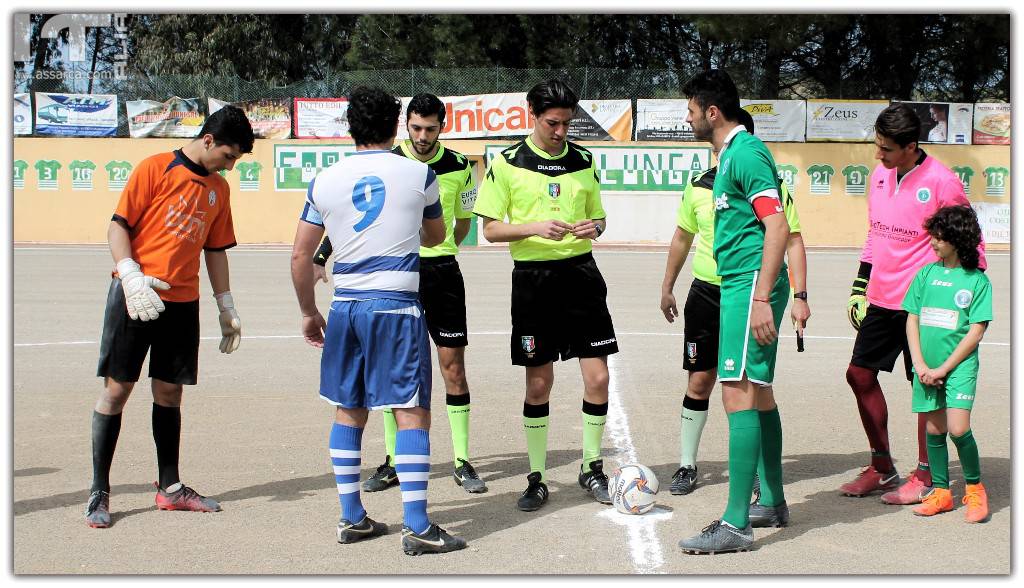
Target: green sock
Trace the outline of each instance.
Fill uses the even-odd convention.
[[[582,471],[586,472],[590,471],[590,463],[600,458],[601,452],[601,443],[607,417],[608,403],[598,404],[593,404],[584,400],[582,408],[583,432],[583,456]]]
[[[395,449],[397,430],[397,425],[392,409],[383,409],[383,416],[384,433],[387,456],[392,467],[394,467],[395,461]]]
[[[949,435],[956,447],[966,483],[969,484],[976,484],[980,483],[981,475],[979,454],[976,441],[973,435],[972,430],[968,430],[965,434],[959,437]]]
[[[737,528],[744,529],[749,523],[748,511],[754,476],[756,472],[761,439],[760,421],[757,409],[749,409],[728,414],[729,428],[729,500],[722,520]]]
[[[758,472],[761,482],[761,494],[759,503],[765,506],[777,506],[785,501],[782,479],[782,449],[783,435],[779,411],[777,407],[769,411],[758,411],[761,429],[761,448],[758,464]]]
[[[454,466],[459,467],[459,459],[469,462],[469,432],[470,410],[470,395],[466,394],[457,396],[447,395],[446,404],[453,446]]]
[[[546,481],[546,458],[549,415],[549,404],[545,403],[541,405],[530,405],[524,403],[523,418],[523,424],[526,436],[528,453],[531,472],[540,472],[542,481]]]
[[[945,433],[934,435],[930,433],[926,433],[927,445],[927,451],[930,467],[932,479],[932,487],[949,489],[948,451]]]
[[[697,455],[703,429],[707,421],[709,401],[695,399],[685,396],[681,413],[680,436],[680,466],[688,466],[695,467]]]

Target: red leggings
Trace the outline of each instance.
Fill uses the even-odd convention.
[[[855,396],[862,423],[872,452],[872,465],[880,472],[886,473],[892,471],[894,467],[890,454],[889,439],[887,427],[888,414],[886,401],[877,378],[877,370],[850,364],[846,373],[847,380]],[[919,460],[918,475],[926,484],[930,484],[930,471],[921,469],[920,465],[927,467],[928,461],[925,431],[925,415],[921,412],[918,416],[918,440]]]

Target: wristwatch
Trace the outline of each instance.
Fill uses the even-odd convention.
[[[603,234],[603,229],[601,225],[597,223],[595,223],[594,228],[595,228],[596,236],[599,237]]]
[[[802,291],[798,292],[794,292],[793,297],[795,299],[800,299],[805,301],[806,302],[808,298],[808,295],[806,291]]]

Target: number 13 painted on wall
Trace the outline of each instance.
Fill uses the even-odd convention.
[[[367,176],[362,178],[354,185],[352,197],[353,203],[356,209],[366,213],[353,227],[356,232],[361,232],[372,224],[379,216],[385,201],[385,187],[383,182],[378,176]]]

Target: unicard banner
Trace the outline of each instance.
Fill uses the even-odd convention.
[[[117,125],[117,95],[58,94],[35,92],[35,126],[37,135],[80,137],[111,137],[116,135]]]
[[[14,94],[13,113],[13,130],[15,135],[30,135],[32,132],[32,120],[31,101],[29,92],[20,94]]]
[[[440,97],[446,108],[446,118],[442,133],[442,138],[453,139],[470,139],[492,137],[510,137],[525,136],[531,133],[535,123],[530,116],[525,93],[504,93],[463,96]]]
[[[165,102],[147,100],[131,101],[126,102],[130,136],[133,138],[150,137],[173,138],[197,136],[205,121],[205,115],[200,98],[187,98],[173,97]]]
[[[243,110],[252,126],[255,137],[267,139],[285,139],[290,137],[292,123],[291,118],[290,101],[286,99],[264,99],[235,102],[230,102],[209,98],[208,103],[210,116],[226,105],[230,104]]]
[[[692,127],[686,122],[688,101],[684,99],[637,99],[637,121],[635,133],[635,141],[696,141]]]
[[[445,119],[440,136],[441,140],[521,137],[531,134],[536,121],[530,116],[525,92],[439,97],[445,107]],[[569,135],[575,140],[628,140],[632,129],[631,100],[591,100],[580,102],[576,115],[570,125]],[[311,99],[295,98],[295,138],[327,138],[348,139],[347,102],[344,98]],[[408,139],[406,111],[412,97],[402,97],[397,140]]]
[[[438,97],[445,106],[445,121],[441,131],[440,139],[470,139],[527,136],[535,126],[535,121],[529,114],[526,93],[510,93]],[[406,112],[412,97],[402,97],[398,139],[403,140],[408,138]],[[577,118],[583,115],[578,112]]]
[[[889,101],[867,100],[852,100],[842,101],[819,99],[807,100],[806,141],[851,142],[872,142],[874,138],[874,124],[879,114],[889,105]]]
[[[755,125],[755,136],[766,142],[805,142],[806,112],[807,108],[805,100],[760,100],[740,99],[741,107],[752,115]]]

